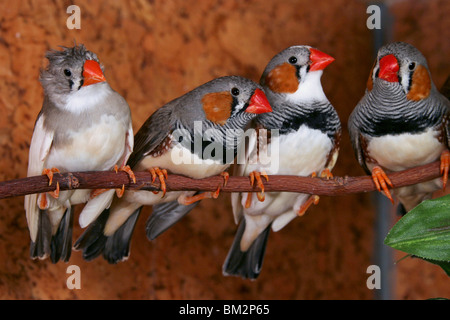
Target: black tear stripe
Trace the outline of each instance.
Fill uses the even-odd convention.
[[[412,84],[412,82],[414,71],[412,71],[411,73],[410,71],[409,77],[409,81],[407,89],[407,92],[409,92],[411,88]]]
[[[69,80],[70,91],[71,89],[72,91],[72,86],[73,88],[74,82],[71,80]]]
[[[238,106],[238,101],[236,97],[232,95],[232,101],[231,110],[231,114],[234,114],[237,104]],[[249,104],[247,103],[244,107],[244,111],[248,106]]]
[[[300,72],[301,69],[300,66],[297,65],[295,66],[296,70],[296,75],[299,81],[301,79]],[[308,70],[306,71],[309,71],[309,66],[308,64]]]

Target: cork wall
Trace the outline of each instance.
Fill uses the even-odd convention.
[[[105,75],[110,85],[129,102],[135,132],[158,107],[213,78],[228,75],[240,75],[258,81],[266,63],[277,53],[290,45],[309,44],[334,57],[336,61],[327,68],[322,79],[324,91],[340,115],[344,130],[339,158],[334,171],[337,176],[364,174],[353,157],[346,126],[348,116],[362,95],[372,62],[372,33],[366,26],[366,2],[341,0],[237,1],[130,0],[126,1],[76,1],[81,11],[81,29],[69,30],[66,26],[68,1],[28,1],[0,2],[0,164],[0,181],[26,177],[28,150],[35,120],[42,104],[42,89],[38,80],[39,69],[45,66],[44,54],[47,50],[79,43],[96,52],[106,69]],[[229,195],[224,193],[216,200],[205,200],[177,225],[150,243],[145,237],[145,220],[151,213],[151,208],[144,208],[132,241],[131,257],[125,262],[112,266],[101,258],[91,262],[82,261],[81,252],[73,252],[69,263],[53,264],[49,261],[34,261],[29,258],[29,236],[21,196],[0,201],[0,299],[372,299],[375,293],[366,287],[367,267],[373,263],[375,211],[370,193],[324,198],[303,217],[296,219],[278,233],[271,233],[261,275],[255,282],[221,275],[221,268],[237,228],[233,221]],[[450,5],[447,1],[392,1],[390,9],[395,18],[393,39],[408,41],[417,46],[427,57],[435,83],[440,88],[448,74],[450,46],[448,41]],[[394,299],[420,299],[438,296],[450,296],[448,279],[439,268],[415,260],[406,260],[397,266]],[[68,265],[78,265],[81,271],[81,290],[69,290],[66,285]],[[83,233],[75,218],[74,238]]]

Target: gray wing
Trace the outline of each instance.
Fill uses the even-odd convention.
[[[175,120],[173,116],[173,105],[165,105],[156,111],[148,118],[135,135],[134,140],[134,149],[128,160],[127,164],[132,168],[142,160],[142,158],[151,152],[162,143],[175,128]]]
[[[348,122],[348,128],[353,149],[358,162],[366,172],[370,174],[370,171],[367,166],[365,160],[363,147],[361,141],[361,132],[358,125],[359,124],[358,117],[359,108],[358,110],[359,103],[353,111],[350,116]]]
[[[41,175],[44,168],[45,161],[50,151],[53,141],[54,132],[45,128],[44,125],[45,117],[41,111],[38,116],[31,141],[29,153],[28,170],[27,177]],[[25,195],[24,205],[26,212],[26,216],[32,241],[36,240],[38,231],[39,209],[37,205],[37,200],[38,194]]]
[[[153,205],[153,211],[146,224],[146,228],[147,236],[149,240],[153,240],[176,223],[198,205],[199,201],[193,203],[188,205],[179,204],[177,200],[169,202]]]

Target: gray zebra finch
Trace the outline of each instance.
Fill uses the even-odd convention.
[[[44,174],[48,176],[51,186],[54,172],[85,171],[101,171],[115,168],[127,171],[131,177],[135,176],[125,165],[133,147],[133,134],[130,109],[125,99],[112,89],[106,81],[103,71],[96,54],[87,50],[83,45],[68,48],[64,47],[62,51],[50,51],[45,55],[49,62],[48,67],[41,71],[40,80],[44,90],[44,102],[36,121],[29,152],[28,176]],[[30,257],[43,259],[50,255],[52,262],[56,263],[61,259],[68,262],[72,246],[72,235],[73,205],[86,202],[91,194],[89,190],[71,190],[59,192],[59,185],[56,183],[56,191],[47,193],[27,195],[25,199],[25,210],[31,238]],[[100,195],[94,200],[110,203],[113,197],[114,189]]]
[[[450,139],[449,128],[450,101],[438,92],[432,80],[425,57],[413,45],[402,42],[395,42],[380,48],[369,78],[365,94],[349,117],[348,125],[352,143],[358,162],[373,179],[379,191],[383,191],[393,204],[395,202],[388,187],[395,188],[387,176],[386,172],[398,171],[440,160],[442,177],[427,182],[392,190],[393,195],[397,197],[401,204],[400,209],[403,214],[409,211],[425,199],[431,198],[433,192],[446,186],[450,161],[449,143]]]
[[[254,125],[257,129],[246,150],[247,158],[245,162],[237,167],[237,175],[248,175],[262,190],[254,196],[250,193],[232,193],[232,206],[236,224],[240,223],[233,243],[223,267],[223,274],[255,279],[260,273],[265,253],[266,244],[270,230],[278,231],[288,224],[295,217],[303,215],[311,204],[317,204],[320,198],[316,195],[303,194],[284,192],[274,192],[264,193],[261,176],[268,178],[266,174],[295,175],[305,176],[316,175],[329,178],[338,156],[341,127],[337,112],[327,99],[321,84],[322,71],[335,59],[330,56],[310,46],[292,46],[280,52],[266,66],[260,81],[273,109],[273,113],[260,115],[254,119]],[[266,131],[278,130],[278,135],[271,134],[267,142],[267,148],[278,143],[279,153],[273,156],[278,157],[279,165],[274,167],[268,162],[257,161],[261,155],[261,148],[258,144],[259,136]]]
[[[168,173],[179,174],[198,179],[222,174],[226,183],[227,175],[226,170],[233,162],[241,141],[240,137],[251,119],[258,114],[272,111],[261,86],[250,80],[235,75],[212,80],[161,107],[150,116],[135,135],[134,150],[129,159],[128,164],[133,170],[149,170],[161,183],[162,195],[146,191],[138,191],[126,190],[122,198],[115,198],[110,208],[106,210],[102,207],[88,208],[90,217],[98,217],[87,229],[75,243],[75,248],[82,250],[84,259],[91,260],[102,254],[109,263],[116,263],[126,259],[129,255],[131,236],[143,205],[153,205],[153,211],[146,225],[147,237],[152,240],[176,223],[193,209],[199,201],[205,198],[217,198],[220,190],[220,185],[216,192],[170,191],[166,193],[165,182]],[[214,154],[207,152],[214,145]],[[180,142],[178,135],[181,131],[183,138]],[[228,158],[217,155],[232,155]],[[180,154],[182,159],[195,161],[180,161]]]

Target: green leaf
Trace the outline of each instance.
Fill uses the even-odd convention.
[[[385,239],[385,244],[397,249],[426,259],[450,262],[450,195],[448,195],[437,199],[429,200],[423,202],[413,209],[399,220],[390,231]]]

